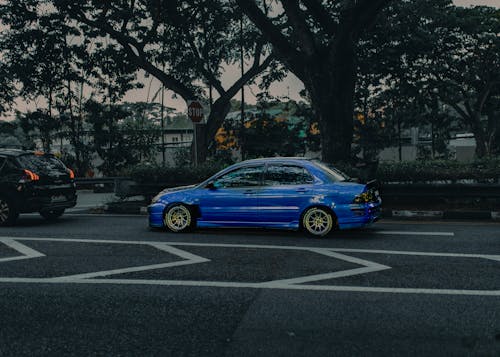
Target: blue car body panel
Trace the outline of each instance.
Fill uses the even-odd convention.
[[[300,228],[301,216],[309,207],[318,206],[326,207],[334,213],[337,219],[338,229],[344,229],[362,227],[372,223],[380,218],[381,199],[365,203],[353,203],[355,197],[369,189],[366,185],[349,182],[333,182],[329,176],[322,167],[309,160],[303,159],[274,158],[251,160],[230,166],[198,185],[165,190],[160,193],[155,201],[148,208],[150,227],[164,227],[163,214],[169,205],[181,203],[191,207],[198,227],[254,227],[296,229]],[[306,169],[309,174],[315,179],[309,183],[271,186],[261,185],[241,187],[207,188],[207,184],[214,181],[227,173],[250,164],[263,164],[266,168],[269,163],[299,166]]]

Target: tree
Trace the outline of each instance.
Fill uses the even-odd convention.
[[[405,1],[395,3],[384,10],[385,22],[378,22],[370,34],[364,36],[360,44],[359,77],[356,93],[356,107],[362,113],[381,111],[388,127],[397,127],[398,141],[403,127],[427,127],[430,135],[432,156],[445,152],[445,142],[453,130],[468,130],[475,133],[478,157],[495,151],[495,136],[498,130],[499,92],[499,30],[498,10],[482,7],[467,9],[455,7],[450,0],[427,0]]]
[[[15,90],[11,76],[9,71],[1,60],[1,53],[0,56],[0,83],[3,83],[0,87],[0,115],[6,111],[10,108],[12,103],[15,96]]]
[[[26,136],[32,140],[36,139],[40,139],[44,152],[51,152],[51,147],[55,133],[60,129],[61,125],[60,121],[50,115],[48,111],[39,109],[38,110],[24,114],[18,112],[18,118],[20,125]]]
[[[273,59],[266,48],[265,42],[256,31],[247,30],[241,39],[238,30],[240,17],[226,1],[199,0],[193,1],[173,0],[175,1],[134,0],[117,2],[54,0],[54,4],[70,19],[79,21],[87,36],[101,36],[106,35],[121,46],[122,57],[159,79],[164,86],[182,97],[186,101],[205,95],[205,87],[209,85],[210,110],[205,133],[199,142],[199,146],[204,149],[200,154],[201,161],[205,158],[207,149],[230,109],[230,101],[243,86],[268,67]],[[243,75],[227,87],[223,86],[221,79],[224,65],[235,61],[241,45],[247,58],[253,58],[252,64]],[[217,93],[218,98],[211,94],[213,89]]]
[[[493,8],[483,7],[449,9],[447,21],[451,22],[433,50],[428,64],[433,70],[429,77],[429,85],[438,98],[444,103],[454,109],[463,123],[471,130],[476,140],[476,156],[480,158],[491,154],[494,150],[495,137],[499,135],[498,128],[498,111],[500,107],[500,11]]]
[[[329,1],[313,0],[280,0],[284,12],[274,16],[266,14],[267,1],[249,0],[236,0],[239,6],[273,46],[273,50],[290,71],[302,80],[309,94],[320,127],[323,160],[330,163],[339,160],[346,161],[350,159],[353,129],[354,91],[356,79],[356,61],[357,57],[356,46],[362,34],[373,25],[378,14],[390,0]]]

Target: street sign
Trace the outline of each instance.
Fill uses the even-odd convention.
[[[194,123],[198,123],[202,121],[203,119],[203,108],[202,104],[198,101],[194,100],[188,102],[188,116],[191,120]]]

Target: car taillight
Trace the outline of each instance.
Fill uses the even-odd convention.
[[[68,169],[68,171],[70,179],[74,179],[75,177],[74,171],[70,169]]]
[[[29,170],[25,169],[24,171],[23,169],[23,175],[20,180],[20,183],[28,182],[37,181],[40,179],[39,175]]]
[[[358,195],[354,198],[353,203],[357,204],[364,203],[376,202],[378,199],[378,194],[374,191],[370,189],[370,190],[364,192]]]

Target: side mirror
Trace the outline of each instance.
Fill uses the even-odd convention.
[[[209,181],[211,182],[207,183],[207,185],[205,186],[207,189],[214,190],[216,189],[216,186],[215,186],[213,181]]]

